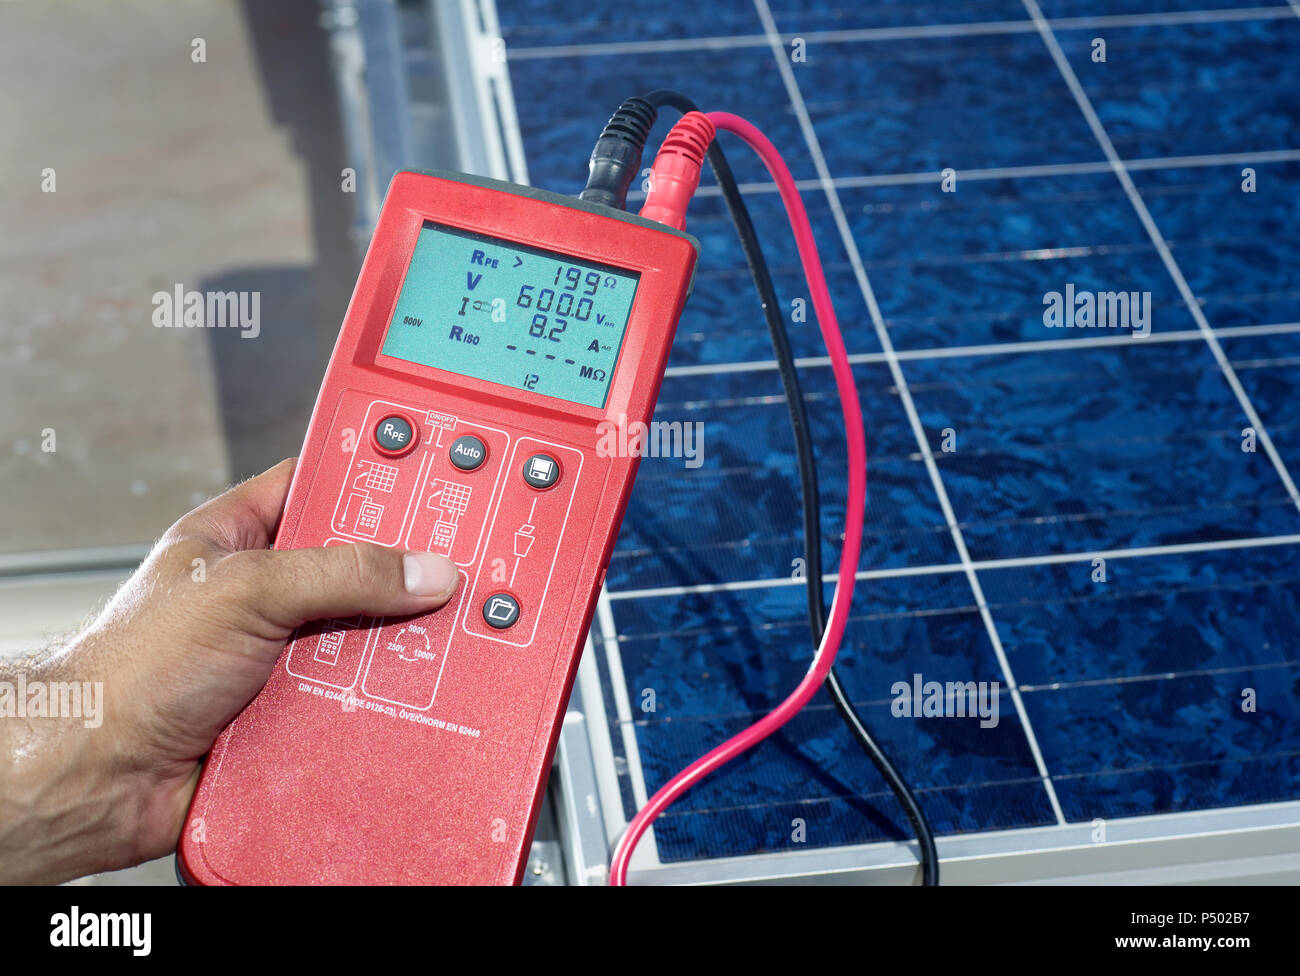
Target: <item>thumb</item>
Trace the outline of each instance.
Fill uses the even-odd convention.
[[[392,616],[419,614],[441,607],[452,597],[460,581],[460,570],[445,556],[428,552],[408,552],[365,542],[316,548],[281,550],[245,550],[227,558],[246,563],[246,607],[267,621],[290,629],[312,620],[353,616],[360,614]]]

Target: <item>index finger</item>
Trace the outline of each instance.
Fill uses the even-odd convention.
[[[175,528],[186,533],[200,535],[225,552],[269,548],[280,520],[296,466],[297,458],[288,458],[264,472],[237,485],[200,506],[179,520]]]

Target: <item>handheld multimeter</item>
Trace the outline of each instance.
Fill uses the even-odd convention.
[[[677,321],[693,281],[699,245],[686,234],[629,214],[536,189],[462,175],[402,172],[390,186],[318,398],[275,542],[276,549],[369,542],[446,554],[461,570],[460,588],[445,607],[415,618],[325,620],[300,628],[287,645],[266,687],[221,735],[207,759],[177,854],[183,878],[205,884],[390,883],[517,883],[522,874],[569,692],[639,460],[599,450],[604,425],[650,421]]]

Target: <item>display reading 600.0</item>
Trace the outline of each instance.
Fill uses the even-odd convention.
[[[569,258],[564,255],[427,223],[421,229],[382,351],[386,355],[511,387],[594,407],[604,407],[639,279],[639,274]]]

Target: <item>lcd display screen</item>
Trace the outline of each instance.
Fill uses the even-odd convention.
[[[604,407],[639,280],[640,274],[427,222],[422,226],[381,352],[403,360],[592,407]]]

